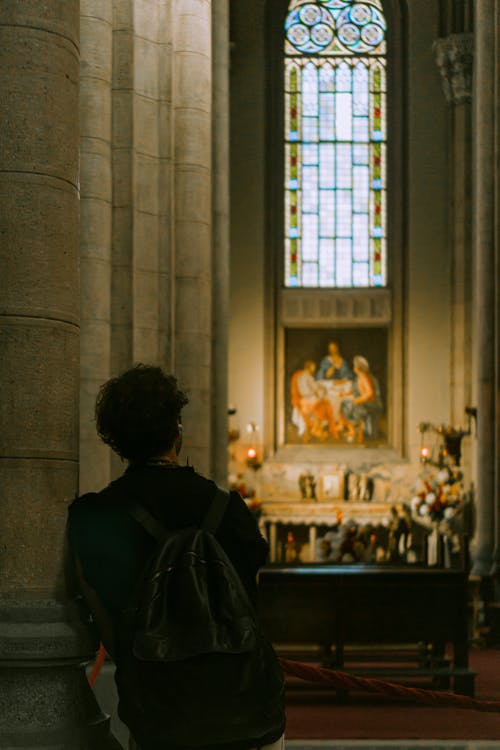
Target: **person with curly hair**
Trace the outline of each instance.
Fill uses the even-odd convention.
[[[69,508],[68,537],[74,560],[79,587],[97,623],[100,638],[110,655],[116,658],[117,629],[154,546],[154,540],[125,509],[131,501],[138,502],[167,529],[181,529],[201,525],[217,491],[215,483],[197,473],[192,466],[179,464],[182,441],[181,412],[188,403],[187,395],[179,388],[176,377],[164,373],[160,368],[139,364],[105,383],[98,393],[95,412],[97,433],[128,465],[123,474],[99,492],[89,493],[76,499]],[[221,522],[215,534],[238,574],[251,600],[257,602],[256,574],[267,558],[268,546],[258,529],[255,519],[238,493],[233,491]],[[233,743],[228,750],[244,750],[256,747],[282,748],[282,738],[268,736],[236,747]],[[132,737],[130,747],[138,749]]]

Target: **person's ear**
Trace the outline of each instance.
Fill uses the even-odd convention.
[[[177,454],[179,454],[181,450],[182,445],[183,433],[183,426],[179,421],[177,424],[177,435],[174,442],[174,446]]]

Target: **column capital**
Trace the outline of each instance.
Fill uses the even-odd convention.
[[[460,104],[464,102],[470,102],[472,97],[472,81],[474,38],[472,33],[462,33],[458,34],[451,34],[435,41],[433,47],[436,63],[441,73],[444,93],[447,101],[456,104]]]

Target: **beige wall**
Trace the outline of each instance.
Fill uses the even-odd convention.
[[[421,421],[431,421],[438,424],[449,422],[451,405],[450,379],[451,311],[451,250],[447,237],[448,201],[448,141],[446,105],[432,51],[432,44],[437,35],[438,23],[437,15],[438,5],[434,0],[413,0],[409,3],[408,90],[408,242],[407,276],[408,280],[408,307],[406,333],[408,360],[407,395],[407,429],[409,454],[412,459],[417,458],[419,437],[415,426]]]
[[[419,439],[416,426],[419,421],[446,422],[450,419],[450,363],[451,269],[448,236],[448,142],[446,105],[431,46],[438,34],[438,4],[433,0],[411,0],[409,12],[407,118],[408,139],[407,166],[408,181],[406,282],[405,349],[406,353],[405,402],[395,408],[405,408],[406,447],[412,460],[418,457]],[[274,249],[265,247],[265,176],[264,1],[240,0],[232,6],[231,116],[232,226],[231,283],[231,314],[229,352],[229,399],[238,409],[241,428],[252,419],[264,424],[264,293],[265,289],[264,254]],[[404,248],[394,248],[392,252],[405,252]]]
[[[240,429],[253,420],[262,427],[264,418],[264,329],[265,177],[264,145],[265,129],[264,8],[264,0],[253,2],[242,0],[231,4],[231,40],[233,44],[231,56],[230,120],[231,124],[231,263],[230,286],[229,363],[229,403],[237,407]]]

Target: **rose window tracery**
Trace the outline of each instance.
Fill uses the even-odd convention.
[[[386,25],[381,5],[378,0],[367,2],[348,2],[344,0],[317,0],[313,2],[306,0],[295,0],[291,5],[285,24],[286,38],[293,48],[302,54],[326,54],[348,52],[377,54],[383,51],[380,46],[384,44]]]

